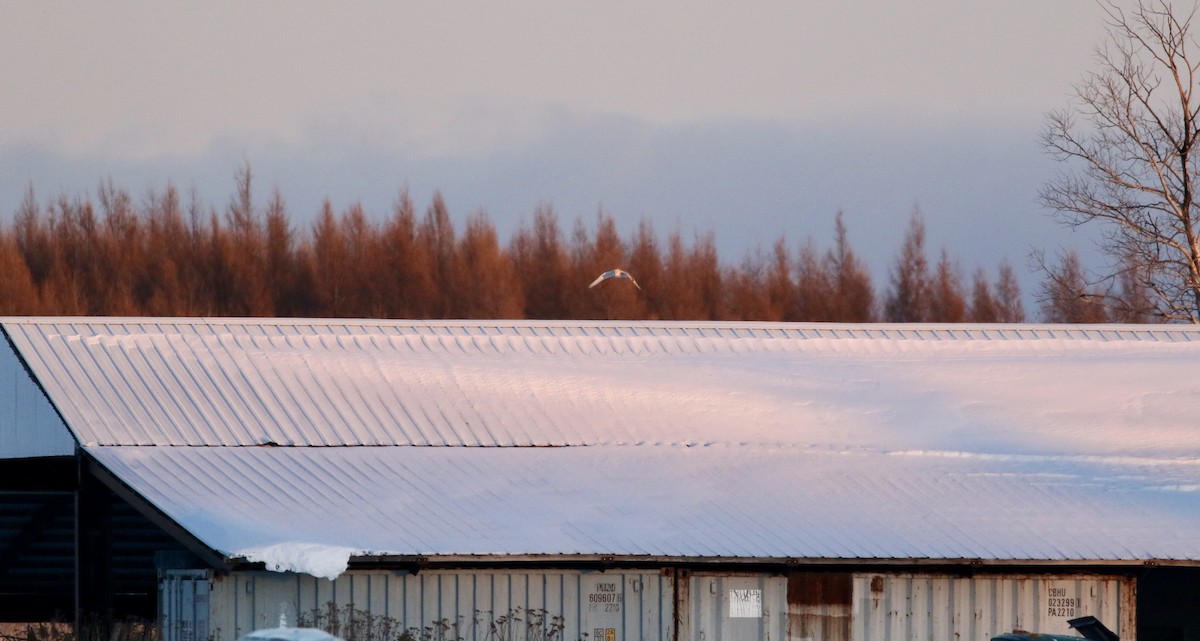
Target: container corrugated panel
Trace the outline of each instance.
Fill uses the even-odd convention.
[[[690,577],[690,584],[687,625],[684,637],[704,641],[739,641],[748,639],[777,640],[787,639],[788,618],[787,577],[762,574],[698,574]]]
[[[162,641],[215,641],[210,637],[211,593],[210,572],[202,570],[166,570],[159,577],[159,602],[160,630]]]
[[[986,641],[994,635],[1015,630],[1052,634],[1077,635],[1067,624],[1068,619],[1089,615],[1096,617],[1112,630],[1126,639],[1133,639],[1135,615],[1134,586],[1132,579],[1089,575],[1042,577],[1020,576],[1003,577],[991,576],[959,577],[908,575],[859,574],[854,576],[854,600],[852,616],[852,641]]]
[[[289,625],[308,624],[339,632],[337,626],[329,626],[335,612],[341,625],[390,625],[398,631],[446,625],[448,637],[474,641],[501,638],[526,638],[489,633],[493,625],[503,625],[506,620],[521,630],[540,619],[542,631],[561,624],[560,639],[597,638],[609,641],[667,640],[673,628],[673,578],[654,572],[461,571],[383,572],[350,571],[332,581],[303,575],[262,572],[240,573],[214,578],[212,629],[215,641],[229,641],[252,630],[279,626],[281,618]]]
[[[33,381],[6,339],[0,334],[0,459],[9,458],[67,456],[74,454],[75,443],[74,439],[44,394]]]
[[[788,638],[800,641],[850,641],[851,620],[853,597],[853,573],[842,571],[792,571],[788,577]]]

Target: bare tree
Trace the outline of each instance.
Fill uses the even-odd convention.
[[[252,195],[252,171],[247,163],[237,170],[235,177],[237,193],[228,206],[226,217],[227,225],[226,235],[229,251],[225,258],[234,278],[224,285],[230,295],[227,300],[228,312],[235,315],[266,316],[274,315],[272,300],[265,277],[267,266],[266,230],[261,216],[254,206]]]
[[[1039,299],[1043,320],[1052,323],[1104,323],[1110,320],[1106,307],[1102,304],[1105,299],[1105,295],[1093,289],[1086,282],[1080,260],[1076,252],[1066,252],[1061,258],[1057,266],[1048,268],[1049,278],[1043,283]]]
[[[0,231],[0,314],[34,314],[40,311],[38,293],[30,272],[20,252],[15,232]]]
[[[784,239],[781,235],[773,247],[772,259],[766,269],[765,280],[766,298],[768,305],[765,320],[786,320],[793,311],[795,304],[796,291],[793,277],[792,258]]]
[[[385,254],[380,257],[383,263],[383,271],[391,275],[381,284],[384,312],[387,317],[410,318],[427,318],[436,306],[439,293],[434,282],[432,260],[424,243],[419,242],[415,207],[407,190],[403,190],[393,208],[393,215],[382,228],[380,250]]]
[[[581,285],[571,280],[570,260],[564,245],[557,215],[551,204],[541,204],[536,209],[532,228],[523,225],[510,242],[509,251],[525,302],[524,317],[534,319],[558,319],[571,317],[566,298],[567,289]]]
[[[967,305],[963,287],[958,269],[950,258],[948,252],[943,248],[934,274],[928,288],[929,300],[929,320],[935,322],[963,322],[967,320]]]
[[[873,322],[875,318],[875,294],[869,270],[866,265],[851,248],[846,227],[843,221],[843,212],[838,210],[835,220],[835,243],[826,256],[826,262],[835,286],[835,310],[830,320],[846,322]]]
[[[1013,268],[1005,261],[1000,264],[996,290],[996,299],[999,315],[996,321],[1006,323],[1020,323],[1025,321],[1025,314],[1023,304],[1021,300],[1021,292]]]
[[[971,322],[982,323],[997,323],[1000,316],[999,306],[992,292],[992,288],[983,269],[979,267],[974,273],[972,279],[972,293],[968,317]]]
[[[796,263],[796,283],[791,315],[787,320],[814,321],[824,322],[837,320],[838,309],[842,302],[839,296],[837,279],[831,259],[822,260],[814,243],[809,239],[800,248]]]
[[[1110,269],[1089,283],[1105,293],[1096,301],[1116,310],[1130,307],[1119,296],[1130,288],[1110,285],[1135,275],[1141,282],[1136,291],[1144,291],[1153,301],[1153,316],[1168,321],[1200,322],[1200,229],[1196,199],[1200,166],[1194,152],[1200,139],[1200,100],[1193,94],[1200,79],[1197,43],[1190,29],[1196,8],[1181,13],[1164,0],[1144,0],[1128,11],[1109,1],[1104,7],[1109,19],[1108,40],[1097,52],[1100,69],[1086,76],[1075,88],[1073,106],[1050,115],[1043,136],[1044,147],[1071,167],[1042,189],[1042,201],[1073,227],[1095,222],[1105,226],[1102,247],[1113,260]]]
[[[490,318],[518,318],[523,305],[519,295],[520,290],[511,261],[499,246],[495,229],[484,210],[479,210],[469,218],[465,232],[458,245],[456,267],[461,272],[455,280],[459,291],[450,294],[459,300],[459,316],[463,318],[481,319]]]
[[[669,288],[663,274],[663,262],[657,236],[650,221],[644,218],[639,223],[638,230],[628,243],[628,255],[630,270],[636,277],[642,288],[641,301],[644,310],[640,317],[656,321],[660,316],[661,302],[664,298],[662,291]]]
[[[890,322],[925,322],[930,320],[931,313],[930,308],[931,288],[929,270],[924,246],[925,240],[925,229],[923,219],[919,210],[914,209],[900,254],[897,258],[893,269],[891,288],[884,300],[884,311],[885,319]]]
[[[417,240],[424,248],[425,254],[429,261],[430,272],[434,286],[438,292],[436,308],[432,312],[434,318],[451,318],[459,315],[457,307],[459,303],[454,294],[459,288],[459,283],[455,282],[460,270],[456,270],[457,250],[456,230],[448,209],[440,192],[435,191],[431,203],[428,207],[424,218],[417,228]]]

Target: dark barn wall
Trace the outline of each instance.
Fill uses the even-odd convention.
[[[132,506],[80,468],[75,457],[0,460],[0,545],[0,622],[75,621],[77,601],[86,616],[154,619],[157,614],[157,558],[170,555],[191,557],[187,549]]]
[[[1156,567],[1148,570],[1138,578],[1138,641],[1200,641],[1200,568],[1172,568]]]
[[[0,621],[72,621],[74,616],[75,516],[77,480],[77,465],[74,457],[54,457],[50,458],[0,460],[0,562]]]

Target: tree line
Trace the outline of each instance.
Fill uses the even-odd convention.
[[[357,203],[337,213],[327,200],[310,227],[301,231],[291,221],[284,198],[276,188],[262,208],[253,201],[250,168],[237,171],[234,196],[222,211],[204,207],[194,193],[185,199],[172,184],[137,201],[110,181],[102,182],[95,196],[60,197],[41,203],[30,186],[9,227],[0,227],[0,315],[61,315],[435,318],[739,320],[875,322],[1023,322],[1021,293],[1011,266],[1000,264],[994,280],[980,267],[967,280],[945,249],[933,263],[926,256],[924,222],[915,211],[884,291],[879,294],[868,269],[852,248],[841,213],[835,217],[832,246],[821,251],[811,239],[793,248],[781,237],[769,251],[754,252],[735,265],[721,263],[712,233],[686,239],[677,230],[662,240],[645,219],[631,236],[622,239],[611,216],[600,211],[591,225],[578,218],[568,232],[551,205],[538,206],[532,219],[503,244],[485,212],[475,212],[457,229],[440,193],[419,214],[408,193],[401,193],[388,215],[372,216]],[[598,274],[618,266],[634,274],[642,289],[627,281],[607,281],[587,287]]]
[[[967,278],[944,249],[932,264],[926,255],[923,221],[915,212],[881,294],[850,244],[839,212],[831,249],[822,251],[810,240],[793,249],[781,237],[769,251],[753,253],[735,266],[720,263],[711,233],[687,241],[676,231],[662,243],[646,220],[629,239],[619,237],[612,218],[601,212],[590,228],[578,219],[568,236],[547,204],[503,246],[484,212],[471,215],[464,230],[456,229],[439,194],[419,216],[409,197],[402,193],[389,215],[368,217],[359,204],[336,214],[327,201],[310,230],[294,228],[278,190],[260,211],[252,202],[249,166],[236,173],[236,194],[224,211],[203,208],[194,194],[186,205],[171,184],[136,204],[126,191],[104,182],[94,199],[61,197],[39,204],[30,188],[10,227],[0,227],[0,314],[375,317],[438,318],[607,318],[873,322],[1022,322],[1026,319],[1013,269],[1002,262],[993,279],[980,267]],[[1063,323],[1200,322],[1200,168],[1195,151],[1200,147],[1200,64],[1192,23],[1197,7],[1178,9],[1165,0],[1142,0],[1129,9],[1104,1],[1109,36],[1098,52],[1099,69],[1076,84],[1070,106],[1049,115],[1041,143],[1057,158],[1069,164],[1040,194],[1042,203],[1069,225],[1103,227],[1100,248],[1109,261],[1090,274],[1076,253],[1068,250],[1052,261],[1036,251],[1032,260],[1045,278],[1037,293],[1041,321]],[[643,290],[619,282],[586,288],[596,274],[619,265],[635,274]]]

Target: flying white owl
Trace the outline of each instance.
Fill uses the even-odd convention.
[[[641,290],[640,286],[629,272],[623,270],[618,268],[605,272],[595,279],[588,287],[592,288],[605,280],[613,278],[629,280],[636,287]]]

